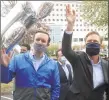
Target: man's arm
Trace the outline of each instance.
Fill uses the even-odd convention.
[[[74,66],[74,63],[76,63],[78,56],[72,49],[71,46],[72,38],[73,28],[75,21],[75,11],[73,10],[72,12],[69,4],[68,6],[67,4],[66,9],[66,15],[67,23],[67,27],[64,33],[64,35],[62,41],[62,52],[64,56],[68,59],[71,64],[72,64],[72,61]]]
[[[60,91],[60,79],[58,67],[57,63],[55,62],[56,63],[55,66],[55,70],[53,71],[52,78],[52,89],[51,100],[58,100],[59,99]]]

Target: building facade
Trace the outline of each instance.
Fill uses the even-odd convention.
[[[49,25],[51,30],[50,35],[52,44],[53,43],[57,43],[57,44],[61,43],[63,34],[66,27],[66,19],[65,14],[66,14],[65,12],[67,3],[68,5],[69,3],[73,10],[74,9],[76,13],[76,19],[73,32],[73,36],[72,40],[73,44],[72,43],[73,47],[75,45],[80,45],[78,46],[84,45],[84,38],[88,32],[92,31],[96,31],[100,33],[101,36],[105,35],[103,34],[107,32],[108,31],[104,29],[100,29],[95,26],[90,24],[87,22],[83,20],[81,16],[82,12],[80,8],[82,5],[81,1],[62,1],[58,2],[60,1],[55,1],[54,3],[54,7],[52,11],[49,16],[48,16],[42,20],[42,22]],[[107,41],[104,41],[106,45],[107,45]]]

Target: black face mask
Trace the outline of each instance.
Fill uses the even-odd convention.
[[[100,44],[96,43],[87,43],[86,46],[86,53],[90,56],[98,55],[100,51]]]

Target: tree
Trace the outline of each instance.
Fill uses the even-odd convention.
[[[92,24],[96,25],[98,27],[103,27],[107,29],[108,29],[108,1],[104,0],[106,1],[83,1],[82,4],[83,4],[80,8],[83,13],[82,14],[81,16],[85,19],[83,20],[85,20],[91,23]]]

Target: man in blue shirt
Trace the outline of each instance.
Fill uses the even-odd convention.
[[[46,31],[40,30],[36,32],[35,31],[34,41],[32,45],[32,50],[28,51],[29,52],[19,54],[14,57],[11,59],[10,53],[8,54],[6,54],[5,49],[1,50],[1,82],[4,83],[9,83],[15,77],[16,82],[15,84],[16,86],[14,94],[14,100],[58,100],[59,96],[60,88],[60,81],[58,67],[56,62],[48,57],[45,53],[44,53],[49,45],[50,41],[50,39],[49,35]]]

